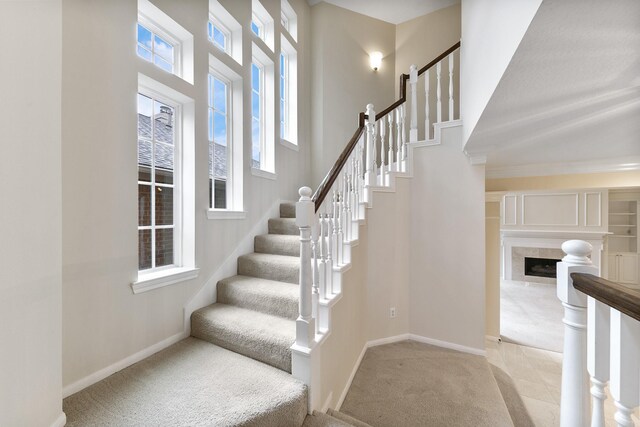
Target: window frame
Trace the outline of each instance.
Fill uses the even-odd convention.
[[[207,38],[211,43],[211,44],[223,52],[230,56],[232,55],[232,33],[226,26],[222,24],[220,20],[210,13],[209,16],[208,26],[211,25],[212,27],[212,31],[211,38]],[[225,39],[225,45],[224,49],[219,47],[214,41],[215,27],[224,35]]]
[[[253,137],[253,123],[254,119],[253,108],[253,95],[255,92],[258,96],[258,101],[259,115],[258,119],[259,137],[260,156],[258,169],[265,170],[266,139],[265,100],[265,66],[254,57],[251,63],[251,92],[252,96],[251,103],[251,114],[252,144],[251,163],[253,168],[253,148],[254,144]],[[259,88],[258,92],[255,91],[253,85],[253,69],[254,65],[259,71]]]
[[[260,39],[264,41],[265,39],[265,25],[261,19],[254,13],[252,13],[251,26],[250,31],[251,29],[251,33]],[[254,25],[256,26],[258,30],[258,34],[254,33],[252,26]]]
[[[151,204],[152,217],[151,226],[137,226],[138,231],[149,229],[152,235],[152,268],[142,270],[138,269],[138,277],[183,267],[182,241],[183,235],[182,225],[183,211],[183,181],[182,177],[183,171],[182,142],[182,108],[181,104],[152,89],[145,87],[139,87],[136,93],[173,108],[174,114],[173,121],[174,125],[173,129],[174,137],[173,146],[174,150],[173,189],[173,263],[159,267],[155,266],[156,252],[155,243],[155,231],[159,229],[155,223],[155,190],[156,186],[155,179],[155,129],[154,124],[155,110],[151,119],[152,137],[152,174],[154,178],[151,183],[151,193],[152,197]],[[136,142],[141,138],[138,133]],[[170,228],[165,226],[159,226],[163,229]],[[145,183],[138,180],[138,185]],[[164,184],[159,187],[170,187]],[[138,251],[138,261],[140,255]]]
[[[282,28],[288,32],[289,32],[289,19],[285,13],[284,10],[281,10],[281,24]]]
[[[290,106],[290,92],[289,57],[285,51],[281,51],[279,57],[279,84],[284,87],[280,87],[279,95],[280,123],[279,129],[280,139],[290,141],[290,116],[289,112]],[[280,108],[280,102],[283,103],[284,108]],[[283,97],[280,95],[283,91],[284,93]]]
[[[182,71],[182,45],[180,40],[175,36],[164,29],[154,21],[139,11],[137,23],[145,28],[152,33],[152,48],[151,53],[153,58],[149,61],[137,54],[137,48],[140,44],[138,41],[138,28],[136,25],[136,55],[145,61],[150,63],[163,71],[177,76],[182,78],[181,69]],[[155,40],[154,35],[156,35],[172,46],[173,50],[173,56],[172,71],[170,72],[160,67],[154,62],[155,52]],[[157,55],[162,59],[164,60],[163,56]],[[148,50],[144,45],[143,49]]]
[[[213,169],[211,178],[212,182],[211,195],[211,201],[209,209],[214,210],[221,210],[230,211],[236,205],[234,197],[234,187],[233,166],[234,162],[233,151],[233,128],[232,124],[233,116],[233,99],[232,95],[233,87],[233,82],[215,69],[210,67],[208,75],[222,82],[226,88],[225,92],[226,111],[225,115],[226,127],[226,168],[227,174],[225,184],[225,191],[226,195],[225,202],[225,208],[215,208],[215,162],[212,161]],[[215,100],[212,86],[208,88],[209,93],[208,100],[211,99],[213,104],[208,106],[208,111],[212,112],[213,121],[207,124],[215,123]],[[208,142],[215,145],[215,129],[211,129],[212,139]],[[215,156],[215,149],[211,151]]]

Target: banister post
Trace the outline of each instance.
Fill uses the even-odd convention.
[[[370,203],[370,197],[371,195],[369,187],[374,186],[376,182],[376,174],[374,152],[375,154],[375,123],[376,121],[374,108],[373,104],[368,104],[366,108],[366,113],[368,117],[365,123],[367,139],[366,140],[366,150],[365,157],[366,155],[365,184],[365,193],[366,201]]]
[[[418,132],[417,109],[417,93],[418,71],[416,65],[412,64],[410,67],[409,80],[411,91],[411,101],[410,124],[410,142],[414,142],[418,141]],[[428,140],[428,137],[424,138]]]
[[[296,205],[296,224],[300,230],[300,260],[299,285],[299,316],[296,322],[296,344],[301,347],[311,347],[315,336],[315,327],[314,320],[312,316],[312,277],[311,248],[311,228],[314,223],[315,209],[313,201],[311,199],[312,190],[308,187],[302,187],[299,191],[300,198]]]
[[[560,427],[580,427],[589,425],[589,380],[587,370],[587,296],[574,288],[570,274],[575,272],[598,275],[598,268],[593,266],[589,256],[592,251],[592,245],[587,242],[579,240],[571,240],[562,243],[562,249],[567,255],[557,265],[557,296],[561,301],[564,308],[564,342],[561,399],[560,418]]]

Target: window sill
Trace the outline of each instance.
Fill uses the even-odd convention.
[[[221,209],[207,209],[207,215],[208,219],[242,219],[246,218],[246,211],[237,211]]]
[[[280,139],[280,144],[287,148],[297,152],[299,151],[299,146],[296,144],[285,139]]]
[[[268,179],[272,180],[276,180],[277,176],[276,174],[271,172],[267,171],[261,169],[251,168],[252,175],[259,177]]]
[[[197,277],[199,273],[199,268],[189,267],[177,267],[171,269],[139,275],[138,280],[131,284],[132,289],[134,294],[138,294],[162,287],[193,279]]]

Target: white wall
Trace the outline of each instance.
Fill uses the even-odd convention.
[[[415,151],[414,174],[411,184],[410,287],[410,331],[415,334],[484,351],[485,244],[484,166],[472,166],[464,153],[460,150],[462,135],[461,126],[443,130],[442,145]]]
[[[0,231],[3,240],[0,249],[0,426],[38,427],[64,424],[61,397],[61,176],[60,153],[61,139],[60,122],[61,36],[61,0],[0,2],[0,37],[3,41],[3,62],[0,68],[0,120],[2,155],[0,159]]]
[[[465,145],[477,123],[540,5],[543,0],[484,0],[462,0],[461,95],[461,117],[463,121],[463,142]]]
[[[208,0],[179,1],[151,0],[194,36],[194,85],[190,84],[141,60],[135,53],[137,6],[135,1],[117,2],[70,0],[63,3],[63,96],[62,100],[63,230],[63,383],[69,389],[86,383],[87,378],[155,344],[171,338],[178,339],[185,331],[184,308],[253,229],[277,199],[295,199],[298,187],[310,181],[309,106],[310,89],[306,79],[300,79],[299,100],[299,152],[276,143],[276,181],[253,176],[249,166],[251,139],[249,115],[250,110],[251,2],[220,1],[243,27],[243,66],[239,71],[243,77],[244,139],[244,204],[247,219],[225,220],[207,220],[208,200],[207,92],[208,54],[216,51],[207,40]],[[201,274],[196,279],[135,295],[129,286],[137,274],[136,99],[139,71],[195,100],[195,237],[195,258]],[[304,0],[290,1],[298,15],[298,76],[309,75],[309,7]],[[279,26],[280,0],[263,0],[263,4],[275,19],[277,32]],[[280,40],[278,32],[273,60],[276,64]]]
[[[317,186],[329,171],[357,128],[359,112],[364,111],[367,103],[373,103],[376,110],[380,111],[394,102],[397,97],[394,92],[395,60],[395,25],[353,12],[324,2],[312,6],[312,26],[311,31],[312,43],[312,84],[311,101],[313,117],[312,131],[313,161],[312,165],[313,187]],[[369,53],[379,51],[383,53],[382,66],[375,73],[369,66]]]

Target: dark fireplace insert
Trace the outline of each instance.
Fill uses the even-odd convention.
[[[525,267],[524,271],[526,276],[535,276],[549,278],[556,278],[556,263],[562,261],[558,259],[535,258],[525,257]]]

